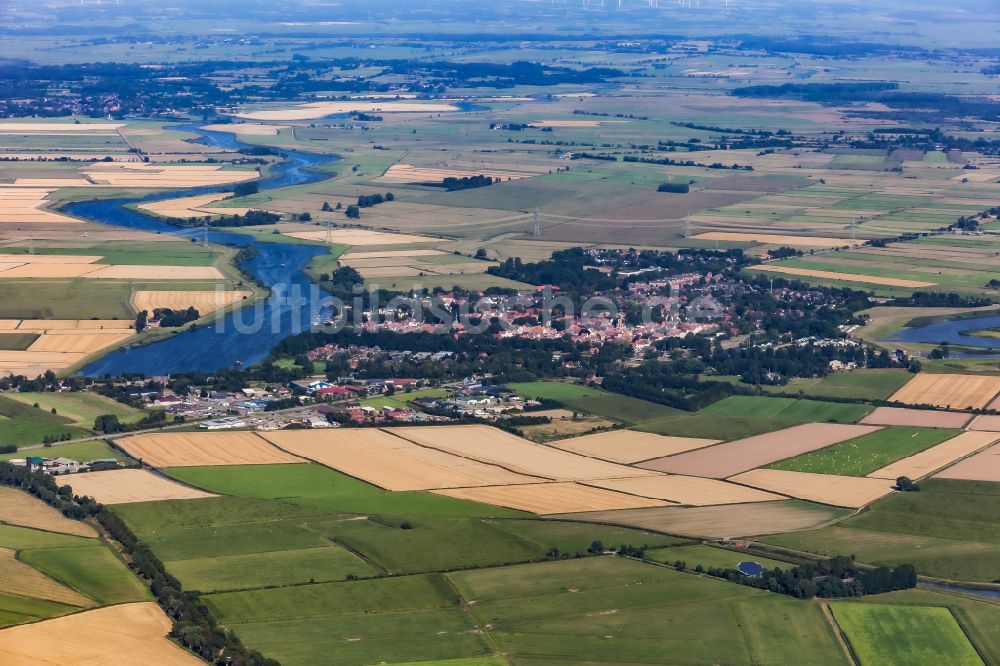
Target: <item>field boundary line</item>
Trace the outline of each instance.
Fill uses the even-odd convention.
[[[488,623],[482,622],[475,612],[473,607],[456,586],[447,573],[442,573],[441,579],[447,588],[455,597],[458,601],[458,607],[471,621],[474,627],[479,629],[489,645],[493,647],[495,654],[503,657],[505,661],[509,662],[499,640],[488,626]]]
[[[823,615],[845,653],[849,661],[856,666],[860,666],[860,662],[851,645],[847,637],[837,622],[827,601],[820,601],[819,604],[821,608]]]
[[[952,607],[946,605],[946,607],[960,629],[966,639],[981,659],[983,664],[985,665],[990,663],[985,654],[981,650],[977,643],[973,638],[969,630]]]

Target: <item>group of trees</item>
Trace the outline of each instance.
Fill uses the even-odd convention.
[[[488,176],[479,175],[468,177],[447,177],[443,179],[441,184],[447,191],[455,191],[485,187],[493,184],[495,180]]]
[[[252,209],[243,214],[181,218],[167,218],[168,222],[176,226],[187,227],[197,227],[206,225],[210,227],[238,227],[277,224],[280,220],[282,215],[268,211]]]
[[[676,193],[688,193],[690,190],[690,185],[686,183],[663,182],[657,188],[657,192]]]
[[[622,159],[623,162],[650,164],[672,166],[696,167],[719,170],[754,171],[753,165],[743,165],[737,164],[727,165],[717,162],[711,164],[699,163],[692,160],[677,160],[669,158],[664,158],[644,157],[633,155],[625,155]]]
[[[764,571],[760,576],[748,576],[735,569],[710,567],[704,570],[700,565],[694,569],[712,576],[748,586],[802,599],[810,599],[817,596],[823,598],[857,597],[915,588],[917,583],[916,568],[911,564],[902,564],[892,568],[883,567],[864,569],[856,567],[851,557],[838,556],[828,560],[797,566],[786,570],[777,568]],[[678,561],[674,565],[680,569],[686,568],[686,563]]]
[[[158,322],[160,327],[165,328],[179,327],[196,320],[200,317],[199,311],[192,306],[184,310],[173,310],[169,308],[154,308],[152,317],[149,316],[149,312],[145,310],[140,311],[137,315],[134,326],[137,333],[143,332],[148,326],[150,322]]]
[[[380,194],[362,195],[358,197],[357,206],[359,208],[365,208],[374,206],[381,203],[394,201],[394,196],[392,192],[388,192],[384,195]]]

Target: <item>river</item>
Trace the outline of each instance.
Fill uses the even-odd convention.
[[[994,314],[976,318],[955,319],[931,323],[924,326],[904,328],[893,335],[889,342],[921,343],[938,345],[945,341],[951,346],[977,348],[976,352],[953,352],[950,357],[961,358],[973,358],[987,356],[1000,356],[1000,339],[963,334],[965,332],[988,328],[1000,328],[1000,316]],[[982,348],[982,354],[977,350]]]
[[[249,235],[210,230],[207,239],[213,243],[255,248],[257,255],[240,266],[259,283],[271,289],[271,295],[265,300],[228,314],[216,324],[195,328],[158,342],[112,352],[82,368],[81,375],[96,376],[140,373],[148,376],[187,372],[210,372],[240,364],[249,365],[264,359],[272,347],[283,339],[308,328],[318,307],[317,298],[304,269],[312,258],[327,251],[318,246],[273,242],[259,242]],[[94,222],[161,233],[178,233],[178,228],[126,208],[127,204],[223,191],[227,188],[214,186],[183,189],[143,197],[89,201],[71,204],[65,208],[68,213]],[[318,181],[329,175],[312,170],[338,158],[295,151],[281,150],[288,158],[273,166],[270,177],[260,182],[260,191]],[[200,134],[200,143],[234,149],[251,148],[229,133],[206,131],[190,123],[177,128]]]

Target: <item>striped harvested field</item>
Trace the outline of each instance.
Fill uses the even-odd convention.
[[[172,627],[171,621],[157,604],[151,601],[110,606],[35,623],[0,630],[0,649],[4,666],[68,666],[73,665],[128,664],[132,666],[203,666],[204,662],[168,640],[167,635]]]
[[[550,446],[582,455],[589,456],[619,463],[627,464],[680,453],[718,443],[719,440],[666,436],[629,430],[615,430],[611,431],[551,442]]]
[[[939,407],[964,409],[986,407],[1000,391],[1000,376],[963,375],[959,374],[937,374],[919,373],[892,396],[890,400],[903,403],[932,405]]]
[[[996,482],[1000,482],[1000,443],[966,458],[936,474],[934,478]]]
[[[585,482],[589,485],[655,499],[659,499],[685,505],[698,506],[745,503],[781,500],[786,498],[774,494],[715,479],[677,475],[660,475],[660,476],[596,480]]]
[[[772,244],[785,246],[816,247],[841,247],[861,245],[866,241],[814,236],[807,236],[729,232],[704,232],[692,237],[701,240],[714,240],[736,242],[753,242],[765,244]]]
[[[798,276],[837,280],[841,281],[856,282],[879,285],[909,288],[916,288],[934,286],[936,283],[859,274],[837,272],[800,268],[770,264],[759,264],[749,267],[754,270]]]
[[[438,490],[432,492],[451,497],[512,508],[542,515],[558,513],[570,513],[628,509],[663,506],[667,506],[666,502],[586,486],[575,483],[542,483],[538,484],[495,486]]]
[[[137,290],[132,293],[131,304],[137,312],[145,310],[151,313],[156,309],[168,308],[174,310],[185,310],[189,307],[194,307],[202,316],[243,300],[253,294],[248,291],[229,291],[225,290],[209,291],[145,291]]]
[[[640,464],[642,468],[671,473],[716,478],[725,478],[795,456],[874,432],[880,429],[876,426],[822,423],[808,423],[781,430],[712,446],[673,456],[648,461]]]
[[[59,477],[64,485],[71,485],[75,494],[94,498],[98,502],[104,504],[114,504],[181,499],[195,499],[211,497],[215,495],[185,486],[148,471],[137,469],[121,469],[115,470],[75,474],[70,477]]]
[[[0,487],[0,522],[8,524],[83,537],[93,538],[98,535],[88,524],[67,518],[58,511],[24,491],[9,487]]]
[[[143,434],[117,439],[115,443],[132,457],[154,467],[172,467],[300,463],[305,461],[280,450],[252,432],[192,432],[188,433],[161,433]]]
[[[961,412],[955,412],[888,407],[878,407],[863,418],[859,423],[875,425],[924,427],[937,428],[963,428],[968,422],[971,415]]]
[[[731,477],[732,481],[796,498],[826,504],[851,508],[860,508],[892,492],[892,481],[884,479],[831,475],[768,469],[756,469]]]
[[[966,431],[949,440],[911,456],[904,458],[871,473],[867,477],[890,479],[895,479],[902,476],[917,479],[932,473],[960,459],[984,448],[1000,440],[1000,433],[984,431]]]
[[[40,571],[18,560],[16,556],[16,551],[0,547],[0,593],[9,594],[55,602],[83,608],[94,606],[94,601],[70,588],[47,576]]]
[[[404,491],[538,482],[538,478],[521,474],[493,465],[419,445],[383,430],[351,428],[314,431],[291,430],[260,433],[269,441],[288,452],[309,459],[388,490]]]

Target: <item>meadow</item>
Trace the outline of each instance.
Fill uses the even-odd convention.
[[[832,603],[830,607],[838,624],[844,632],[854,653],[858,656],[861,666],[873,666],[890,662],[901,662],[918,666],[925,665],[929,666],[945,662],[959,666],[976,666],[984,663],[949,609],[938,607],[898,606],[857,603]]]
[[[823,449],[771,464],[769,469],[853,476],[864,476],[891,463],[945,441],[958,434],[961,430],[945,429],[928,429],[901,427],[890,427],[879,431]]]

